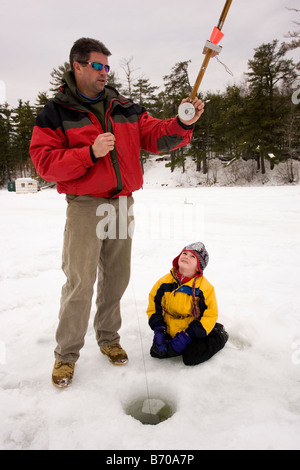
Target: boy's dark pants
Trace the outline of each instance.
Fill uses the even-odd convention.
[[[202,339],[196,339],[191,342],[186,348],[182,355],[183,361],[185,365],[190,366],[194,366],[204,362],[208,360],[218,352],[224,347],[229,337],[228,333],[224,329],[223,325],[216,323],[215,327],[208,336]],[[160,352],[156,347],[154,343],[150,351],[151,356],[157,358],[161,359],[165,358],[178,356],[170,346],[167,353],[163,355]]]
[[[228,339],[228,334],[224,329],[222,325],[217,323],[212,332],[205,338],[200,340],[194,340],[189,344],[185,350],[182,355],[184,364],[190,366],[197,365],[204,362],[208,360],[224,347]]]

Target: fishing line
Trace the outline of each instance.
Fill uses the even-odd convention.
[[[232,76],[234,76],[233,72],[229,69],[230,68],[217,57],[219,56],[217,56],[215,57],[220,64],[224,67],[226,72]]]
[[[142,330],[138,312],[138,308],[133,281],[131,280],[131,284],[135,307],[137,315],[138,326],[140,338],[143,365],[146,385],[147,393],[147,398],[137,399],[127,406],[126,413],[138,420],[143,424],[148,425],[156,425],[172,417],[175,412],[175,408],[174,403],[170,402],[168,396],[167,400],[160,396],[150,397],[149,383],[147,373],[143,340],[142,337]]]
[[[148,380],[147,373],[145,358],[144,348],[143,344],[141,327],[140,322],[138,311],[137,301],[136,300],[135,291],[133,281],[131,278],[132,295],[133,293],[134,302],[137,318],[137,320],[139,332],[141,347],[143,365],[145,378],[148,401],[150,414],[153,414],[151,408],[151,402],[149,388],[149,384]]]

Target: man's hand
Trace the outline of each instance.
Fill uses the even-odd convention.
[[[115,141],[116,140],[114,135],[113,134],[108,132],[109,133],[99,134],[95,140],[93,146],[92,144],[92,149],[95,157],[98,158],[104,157],[106,155],[112,150],[114,149]]]
[[[181,122],[186,125],[191,125],[195,123],[200,117],[203,114],[205,105],[200,99],[196,98],[195,98],[192,103],[195,108],[196,114],[195,112],[195,116],[192,119],[187,121],[180,119]],[[182,100],[181,104],[187,102],[189,102],[189,99],[187,98]]]

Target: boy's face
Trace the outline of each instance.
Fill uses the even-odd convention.
[[[178,260],[178,262],[179,272],[185,276],[190,277],[194,276],[198,271],[198,264],[196,256],[191,252],[189,251],[183,251],[180,256]]]

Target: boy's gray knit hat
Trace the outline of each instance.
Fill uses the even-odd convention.
[[[183,250],[192,251],[197,257],[201,271],[203,272],[207,265],[209,260],[209,256],[204,244],[201,242],[196,242],[186,246]]]

